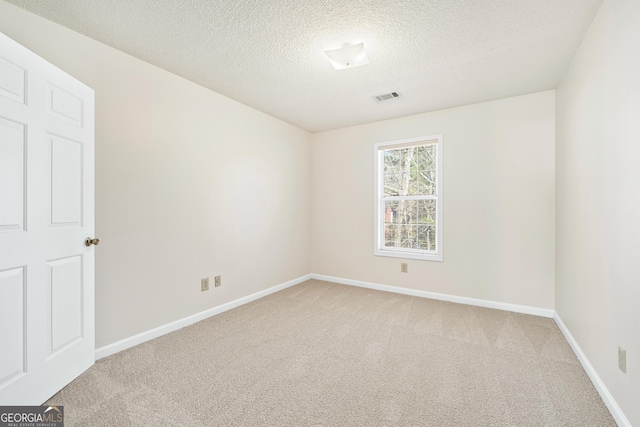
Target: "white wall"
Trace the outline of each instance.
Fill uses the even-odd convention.
[[[314,134],[312,138],[312,231],[311,269],[313,273],[421,290],[544,308],[554,308],[554,91],[539,93]],[[444,171],[444,262],[407,260],[373,256],[373,143],[438,133],[443,133]],[[400,273],[400,262],[409,262],[409,273]]]
[[[96,340],[99,347],[309,273],[309,238],[310,134],[306,132],[27,12],[0,1],[0,31],[4,33],[90,86],[96,91],[96,233],[102,242],[96,249]],[[222,275],[223,286],[201,294],[200,278]]]
[[[556,310],[631,423],[640,427],[640,106],[640,57],[638,47],[640,39],[640,3],[636,0],[605,0],[586,35],[557,91],[556,150],[556,202],[557,206],[556,285]],[[627,350],[627,375],[618,370],[617,354],[619,344]]]

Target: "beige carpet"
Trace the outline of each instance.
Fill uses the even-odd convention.
[[[104,359],[48,401],[65,407],[66,426],[519,426],[616,426],[614,421],[554,322],[550,319],[393,294],[312,280]]]

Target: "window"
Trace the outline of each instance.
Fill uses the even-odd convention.
[[[438,261],[442,260],[442,134],[396,141],[378,143],[374,144],[375,210],[374,255],[387,256]]]

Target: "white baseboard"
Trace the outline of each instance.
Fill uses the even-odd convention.
[[[546,309],[478,299],[430,292],[392,286],[317,274],[311,274],[312,279],[325,281],[395,293],[426,298],[496,309],[534,315],[549,318],[553,318],[567,341],[573,350],[617,424],[621,427],[632,427],[630,423],[613,397],[557,313],[552,309]]]
[[[552,318],[555,310],[493,301],[431,292],[399,287],[341,278],[315,274],[311,274],[311,278],[314,279],[332,282],[394,293],[420,297],[469,305],[495,309]]]
[[[529,314],[551,318],[555,314],[553,310],[497,302],[410,289],[372,283],[316,274],[309,274],[287,282],[247,296],[169,323],[96,349],[95,354],[96,361],[106,357],[198,322],[205,319],[232,309],[279,291],[298,284],[310,279],[314,279],[384,291],[439,300]]]
[[[633,427],[599,376],[562,320],[559,315],[555,311],[553,318],[567,341],[588,375],[619,427]]]
[[[309,274],[267,289],[209,309],[138,334],[99,348],[95,352],[95,356],[96,360],[103,358],[143,343],[150,340],[193,324],[205,319],[243,305],[279,291],[298,284],[310,279],[311,275]]]
[[[444,301],[534,315],[549,318],[553,318],[582,365],[619,427],[632,427],[630,423],[613,397],[559,316],[554,310],[451,295],[398,287],[342,278],[316,274],[309,274],[273,287],[172,322],[97,349],[95,353],[96,360],[106,357],[158,337],[185,327],[203,320],[311,279],[326,281],[365,288]]]

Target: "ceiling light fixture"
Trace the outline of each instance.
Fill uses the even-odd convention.
[[[364,49],[364,43],[361,43],[353,45],[345,44],[340,48],[331,50],[325,50],[326,55],[328,56],[332,65],[335,70],[341,70],[369,64],[369,62]]]

